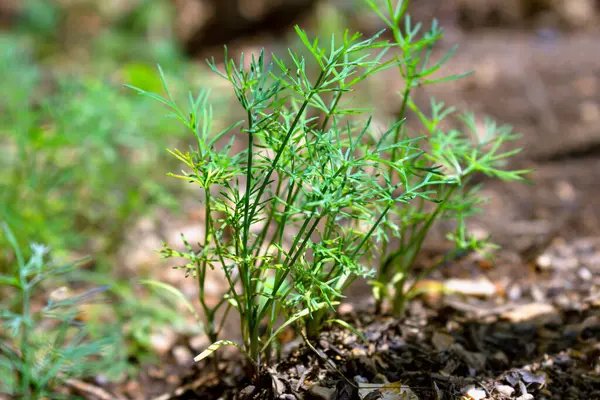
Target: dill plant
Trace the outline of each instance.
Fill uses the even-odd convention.
[[[172,152],[187,168],[176,177],[200,186],[206,213],[204,241],[195,247],[184,241],[187,251],[180,252],[165,245],[162,256],[184,258],[186,273],[196,278],[208,336],[216,342],[195,359],[201,360],[224,345],[236,345],[259,370],[278,334],[289,325],[300,327],[310,336],[315,336],[325,322],[341,322],[329,319],[329,314],[343,296],[344,289],[357,277],[372,277],[373,237],[380,234],[381,223],[392,208],[418,198],[429,199],[428,187],[438,183],[437,173],[420,165],[418,179],[393,181],[390,176],[414,176],[414,161],[423,155],[416,140],[408,138],[390,143],[388,139],[403,122],[398,122],[385,132],[376,132],[365,110],[353,107],[347,96],[358,84],[379,71],[397,65],[399,60],[383,61],[391,46],[377,35],[367,39],[347,31],[341,38],[333,37],[327,45],[321,46],[318,39],[310,41],[305,31],[295,27],[305,55],[290,50],[286,60],[272,55],[273,63],[267,63],[262,52],[246,63],[242,54],[238,64],[225,53],[225,70],[219,70],[213,60],[209,65],[218,76],[228,81],[247,117],[221,132],[213,132],[211,108],[205,91],[190,99],[190,111],[184,112],[175,103],[165,81],[167,98],[136,89],[164,104],[197,137],[195,149]],[[215,319],[217,309],[234,309],[239,313],[242,343],[218,338],[222,326]],[[207,271],[218,268],[223,272],[229,287],[215,307],[208,307],[204,298]],[[307,72],[308,62],[318,65],[316,77]],[[241,140],[244,144],[242,151],[234,152]],[[393,153],[403,154],[391,162]]]
[[[487,120],[483,134],[470,114],[458,117],[466,129],[442,129],[442,123],[454,110],[432,100],[430,113],[420,110],[410,96],[416,87],[458,79],[462,76],[434,77],[455,49],[436,63],[429,65],[435,43],[443,34],[435,21],[430,31],[420,34],[421,24],[413,26],[409,17],[404,16],[408,2],[385,0],[382,6],[369,0],[365,2],[386,22],[394,39],[392,43],[381,39],[382,32],[368,39],[345,32],[341,38],[333,36],[327,45],[321,45],[318,39],[311,41],[305,31],[295,27],[303,51],[290,51],[285,59],[273,55],[270,64],[263,53],[237,63],[225,53],[224,71],[218,69],[213,59],[208,65],[218,76],[228,81],[246,118],[216,133],[207,91],[189,97],[189,111],[184,111],[176,104],[159,67],[167,98],[131,87],[160,102],[195,135],[196,143],[189,151],[171,151],[186,166],[182,173],[174,176],[199,186],[205,208],[205,237],[194,247],[183,238],[186,251],[178,251],[165,244],[161,255],[186,259],[181,268],[197,280],[206,333],[214,344],[195,358],[198,362],[225,345],[235,345],[248,357],[257,372],[267,359],[280,331],[291,325],[302,330],[305,338],[315,337],[325,323],[338,323],[353,330],[347,323],[329,317],[348,286],[357,278],[371,279],[378,305],[390,298],[395,313],[402,314],[407,300],[416,294],[416,283],[431,270],[413,276],[415,259],[435,220],[453,219],[457,229],[447,236],[455,245],[444,261],[469,251],[483,251],[491,245],[468,234],[465,223],[482,200],[469,181],[476,172],[506,180],[521,180],[526,171],[502,170],[503,162],[519,150],[500,151],[502,146],[516,138],[508,128]],[[401,107],[395,122],[382,133],[373,128],[368,110],[353,107],[350,94],[359,83],[381,70],[396,67],[406,85],[401,95]],[[221,270],[229,284],[216,306],[206,303],[206,277],[211,269]],[[223,325],[216,314],[227,315],[232,308],[239,313],[242,343],[220,338]],[[420,135],[411,135],[404,123],[409,110],[417,114],[424,128]],[[177,294],[193,312],[193,307],[176,288],[156,281],[146,282]],[[380,265],[377,273],[370,267],[379,259]]]
[[[45,306],[38,310],[37,304],[33,304],[34,298],[38,298],[44,289],[58,278],[73,271],[74,265],[56,265],[48,260],[49,248],[43,245],[31,244],[31,257],[27,259],[8,225],[3,224],[2,234],[12,246],[17,264],[13,274],[0,274],[0,287],[10,300],[3,301],[0,315],[0,394],[7,394],[16,398],[30,399],[51,398],[56,399],[69,397],[54,390],[70,378],[81,378],[94,376],[101,371],[106,373],[118,358],[115,335],[105,332],[102,338],[93,338],[85,325],[77,320],[78,304],[107,288],[100,287],[76,296],[68,296],[68,292],[56,296],[50,295]],[[52,293],[62,292],[58,290]]]
[[[468,232],[467,219],[480,211],[477,206],[484,201],[479,191],[480,186],[470,184],[474,176],[481,174],[506,181],[522,181],[524,175],[531,171],[506,169],[507,159],[518,153],[520,149],[505,150],[506,145],[518,138],[509,126],[499,126],[493,120],[486,118],[483,127],[479,127],[473,114],[469,113],[456,114],[456,109],[431,99],[429,111],[421,110],[413,100],[412,94],[419,87],[457,80],[469,74],[445,76],[436,75],[457,49],[456,45],[437,62],[432,62],[435,45],[443,36],[443,31],[434,19],[429,30],[424,32],[420,23],[414,24],[407,13],[408,0],[365,0],[368,5],[386,25],[391,33],[396,51],[395,56],[399,77],[404,83],[404,89],[400,92],[401,102],[396,121],[404,121],[411,110],[417,117],[423,127],[418,133],[423,139],[420,144],[426,153],[414,163],[415,168],[434,166],[439,178],[436,185],[429,186],[431,202],[426,202],[423,197],[409,204],[395,203],[382,224],[383,232],[378,238],[381,242],[377,278],[372,281],[379,311],[385,299],[390,299],[393,313],[399,315],[404,313],[407,302],[419,293],[417,283],[441,265],[467,253],[475,251],[485,254],[495,246],[486,238],[477,238]],[[454,221],[455,230],[446,234],[453,248],[438,262],[419,273],[414,273],[415,261],[428,233],[435,222],[444,219]],[[394,133],[390,137],[390,143],[402,142],[413,136],[405,124],[397,124]],[[405,180],[413,184],[421,179],[419,174],[399,176],[390,168],[389,173],[393,180]],[[397,148],[392,151],[390,161],[392,165],[405,157],[405,149]]]

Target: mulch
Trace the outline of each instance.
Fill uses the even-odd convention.
[[[243,360],[235,350],[222,351],[219,362],[179,365],[175,356],[166,357],[163,364],[147,369],[135,379],[123,384],[105,388],[117,398],[169,400],[174,399],[423,399],[464,399],[471,400],[494,399],[600,399],[600,262],[600,239],[584,238],[568,242],[558,237],[529,264],[518,263],[514,255],[498,261],[493,268],[474,256],[436,273],[429,282],[455,282],[460,275],[462,284],[456,287],[465,292],[446,295],[431,293],[412,302],[405,318],[400,319],[387,315],[373,315],[373,305],[365,301],[344,306],[340,317],[352,324],[364,337],[338,326],[328,327],[319,338],[308,343],[298,336],[283,344],[281,361],[263,369],[260,379],[249,380],[243,368]],[[496,289],[494,294],[477,293],[483,279],[491,282]]]

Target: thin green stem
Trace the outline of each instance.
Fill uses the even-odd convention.
[[[216,336],[218,337],[224,327],[227,316],[232,307],[232,305],[228,303],[227,307],[226,308],[219,324],[218,323],[218,328],[216,332]]]
[[[320,215],[315,221],[305,236],[303,242],[297,250],[296,252],[289,262],[286,259],[285,267],[289,267],[295,264],[295,263],[299,257],[303,252],[311,237],[322,218]]]
[[[258,249],[263,245],[269,229],[270,228],[279,203],[278,199],[280,195],[281,188],[283,179],[280,173],[278,173],[278,180],[276,189],[274,195],[274,200],[269,211],[268,216],[261,231],[258,236],[251,248],[251,253]],[[268,248],[266,251],[268,252]]]
[[[334,114],[338,104],[344,92],[342,87],[341,85],[337,92],[334,100],[331,107],[328,111],[324,119],[323,123],[321,127],[321,132],[324,132],[326,128],[331,116]]]
[[[23,319],[20,345],[20,349],[22,358],[23,366],[21,386],[21,392],[26,398],[30,395],[31,385],[30,378],[32,362],[30,358],[29,332],[32,321],[31,322],[30,305],[30,294],[29,285],[22,273],[22,279],[21,283],[23,299],[22,310]]]
[[[376,221],[372,226],[368,232],[363,238],[359,245],[356,248],[352,254],[351,258],[355,258],[362,247],[368,241],[375,230],[379,225],[383,219],[387,214],[391,208],[391,204],[388,204]]]
[[[265,304],[262,308],[259,313],[259,319],[265,316],[267,310],[287,276],[290,273],[291,269],[290,267],[297,261],[297,259],[304,250],[322,217],[320,217],[315,220],[313,224],[305,236],[303,242],[296,252],[293,257],[290,257],[292,253],[290,252],[284,264],[283,271],[274,284],[271,297],[268,298]]]
[[[255,333],[258,322],[253,318],[254,302],[254,286],[251,279],[252,272],[251,269],[252,264],[249,259],[249,252],[250,248],[249,239],[249,230],[253,217],[250,210],[250,197],[252,189],[252,180],[253,174],[252,165],[254,156],[253,149],[254,144],[253,117],[249,107],[247,108],[248,120],[248,142],[247,149],[246,178],[246,188],[244,200],[244,213],[242,245],[241,247],[242,253],[242,260],[240,264],[240,273],[244,290],[246,309],[245,317],[249,335],[248,339],[250,343],[250,353],[252,358],[256,359],[255,349],[259,346],[257,344],[258,338]]]
[[[400,279],[396,284],[396,293],[394,299],[393,312],[398,315],[404,312],[406,301],[404,286],[408,278],[408,271],[413,265],[419,253],[423,243],[433,223],[444,208],[445,204],[449,200],[457,186],[456,185],[452,185],[445,195],[443,200],[438,204],[434,212],[430,214],[425,224],[421,228],[418,233],[413,236],[416,239],[410,243],[408,247],[410,251],[410,257],[407,262],[403,262],[403,267],[402,269],[404,273]]]
[[[284,234],[285,230],[288,220],[288,215],[291,205],[295,202],[299,195],[301,190],[302,186],[301,184],[294,188],[296,182],[292,182],[289,188],[288,197],[282,215],[282,219],[278,223],[277,231],[274,234],[270,243],[272,246],[277,240],[279,248],[280,249],[283,247]],[[281,250],[278,251],[278,255],[275,264],[279,264],[281,261]]]
[[[321,241],[327,243],[330,239],[330,238],[333,233],[336,220],[337,216],[330,213],[327,217],[325,224],[325,229],[323,234],[321,238]],[[319,255],[313,260],[313,265],[317,265],[323,259],[323,255]]]
[[[244,306],[240,300],[239,296],[235,287],[237,279],[233,279],[224,259],[220,242],[215,233],[214,241],[218,256],[220,261],[231,291],[239,309],[240,313],[243,314],[244,312]]]
[[[196,261],[196,273],[198,288],[198,297],[206,319],[207,324],[209,327],[209,336],[211,336],[211,340],[215,340],[213,328],[214,324],[212,320],[212,314],[205,302],[205,289],[204,287],[206,274],[207,262],[205,255],[201,261]],[[211,219],[211,206],[210,202],[209,188],[205,188],[205,226],[204,245],[204,249],[208,248],[210,241],[211,231],[210,233]]]
[[[251,111],[248,109],[248,137],[247,156],[246,179],[246,191],[244,205],[244,220],[243,243],[244,256],[248,256],[249,245],[248,240],[250,224],[251,224],[250,213],[250,195],[252,188],[252,175],[253,177],[252,165],[254,156],[253,151],[254,140],[253,123]]]
[[[406,82],[406,86],[403,93],[403,99],[400,110],[398,114],[398,121],[404,119],[406,111],[408,100],[410,94],[412,83],[412,77]],[[393,143],[398,143],[400,140],[400,133],[402,129],[402,124],[398,124],[394,132],[394,139]],[[392,163],[396,161],[397,147],[394,147],[392,150],[391,159]],[[389,174],[392,175],[394,170],[392,165],[390,165]]]

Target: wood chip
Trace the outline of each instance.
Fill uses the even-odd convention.
[[[490,280],[483,278],[474,280],[464,279],[450,279],[446,281],[444,285],[449,291],[468,296],[483,297],[489,297],[493,296],[498,292],[496,287]]]
[[[124,399],[123,397],[114,395],[108,392],[101,388],[76,379],[70,378],[65,381],[66,384],[81,394],[89,396],[93,396],[101,400],[107,400]]]
[[[435,332],[433,335],[431,340],[436,350],[440,352],[445,351],[453,344],[455,343],[455,341],[453,337],[447,334],[438,332]]]
[[[495,391],[499,392],[498,393],[508,397],[512,396],[515,391],[516,390],[512,387],[507,385],[498,385],[495,387]]]
[[[509,311],[502,313],[501,317],[515,323],[520,322],[526,321],[546,316],[555,315],[557,311],[550,303],[532,303],[521,305]]]
[[[467,390],[466,397],[471,400],[482,400],[486,398],[487,394],[485,390],[478,388],[472,387]]]
[[[533,395],[529,393],[525,393],[517,398],[516,400],[533,400],[534,398],[534,396]]]

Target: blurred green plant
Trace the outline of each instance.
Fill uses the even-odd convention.
[[[92,50],[95,58],[103,60],[109,60],[113,63],[120,64],[124,61],[144,62],[154,65],[158,63],[167,67],[172,72],[180,72],[185,68],[184,59],[175,32],[175,3],[168,0],[140,0],[128,12],[115,15],[105,15],[109,12],[104,12],[103,17],[107,20],[106,24],[107,28],[102,30],[101,34],[94,38]],[[103,1],[98,1],[97,6],[102,9]]]
[[[139,216],[150,214],[157,205],[171,207],[177,204],[172,200],[182,192],[183,186],[156,178],[155,165],[167,166],[176,164],[163,150],[187,139],[182,136],[183,130],[173,129],[168,120],[147,118],[159,109],[157,105],[132,101],[135,96],[122,88],[119,81],[128,81],[148,90],[160,90],[161,83],[147,62],[160,62],[182,80],[192,69],[196,80],[203,75],[183,60],[173,33],[173,4],[168,0],[143,0],[120,11],[108,2],[61,3],[38,0],[23,1],[20,16],[10,31],[0,33],[0,82],[6,94],[0,101],[0,219],[17,228],[14,233],[18,242],[33,241],[51,245],[55,257],[92,253],[95,264],[94,270],[76,271],[77,278],[88,283],[109,285],[111,302],[86,320],[89,335],[93,338],[102,338],[107,318],[122,327],[121,347],[128,353],[110,366],[115,375],[126,369],[130,373],[144,361],[155,359],[152,337],[162,326],[186,334],[194,333],[176,311],[164,305],[170,301],[153,295],[140,300],[139,294],[114,267],[114,251],[123,244],[125,232]],[[76,53],[65,40],[64,24],[72,8],[83,7],[102,20],[102,26],[96,35],[79,38]],[[0,273],[13,274],[17,265],[13,249],[5,235],[0,235]],[[22,248],[24,258],[33,256],[31,248]]]
[[[150,214],[155,206],[175,207],[174,197],[183,189],[153,175],[156,165],[175,165],[163,150],[183,139],[184,130],[173,130],[168,120],[147,118],[159,109],[156,105],[132,101],[133,95],[108,80],[102,81],[78,75],[68,78],[59,75],[51,79],[33,59],[22,42],[0,37],[0,83],[9,95],[0,98],[0,219],[17,228],[14,233],[18,242],[29,240],[52,246],[54,257],[66,257],[73,253],[92,253],[96,266],[95,271],[77,271],[79,279],[96,284],[102,283],[111,287],[112,303],[103,310],[115,323],[123,325],[121,344],[132,357],[113,362],[111,370],[117,375],[125,369],[132,373],[138,362],[151,359],[153,349],[151,338],[159,327],[167,326],[178,331],[184,329],[180,316],[153,295],[141,302],[130,286],[113,269],[113,255],[123,243],[126,231],[139,216]],[[161,83],[143,62],[127,64],[122,70],[122,75],[143,87],[154,88]],[[0,273],[14,274],[17,264],[14,250],[6,235],[0,235]],[[88,319],[88,334],[100,339],[104,333],[105,320],[98,316]],[[25,259],[33,255],[30,247],[22,250]],[[8,295],[2,292],[0,302]]]
[[[20,228],[17,234],[20,241],[25,238],[49,244],[58,253],[66,251],[92,249],[96,255],[110,255],[121,244],[125,227],[131,225],[134,218],[147,212],[152,205],[173,206],[173,196],[160,180],[148,179],[157,164],[170,162],[162,150],[180,140],[182,131],[172,131],[166,120],[146,118],[157,110],[154,105],[132,101],[131,96],[110,82],[80,77],[59,77],[50,81],[20,46],[7,40],[0,40],[0,63],[3,73],[0,78],[0,84],[10,95],[0,99],[0,219]],[[5,271],[12,261],[6,241],[0,239],[0,269]],[[144,73],[143,67],[128,70],[127,76],[150,87],[154,84]]]
[[[32,48],[35,55],[45,59],[64,60],[68,62],[75,49],[78,54],[74,58],[79,58],[83,54],[92,61],[86,67],[97,69],[100,64],[105,71],[113,71],[114,67],[130,61],[160,63],[169,67],[171,71],[183,67],[183,57],[175,33],[175,4],[168,0],[137,0],[133,2],[114,2],[99,0],[92,0],[68,2],[41,0],[23,0],[12,23],[11,30],[12,35],[26,41]]]
[[[58,2],[39,0],[24,0],[20,12],[19,24],[16,28],[20,33],[30,35],[44,41],[45,44],[57,40],[58,27],[61,16]]]
[[[451,116],[456,110],[432,99],[429,112],[422,111],[413,100],[412,93],[419,87],[457,80],[469,74],[439,76],[438,72],[456,50],[456,45],[437,62],[432,62],[436,42],[442,38],[443,31],[434,20],[429,31],[423,32],[421,23],[414,23],[406,13],[409,0],[366,0],[366,2],[388,27],[394,39],[399,76],[404,83],[397,121],[405,121],[410,110],[417,116],[422,124],[424,133],[418,132],[425,137],[421,145],[426,152],[422,158],[415,160],[414,167],[418,169],[435,165],[440,177],[437,184],[429,187],[434,206],[425,202],[423,198],[409,204],[397,204],[382,223],[383,231],[378,238],[381,242],[380,264],[376,280],[372,281],[378,310],[385,299],[391,299],[393,313],[403,315],[408,301],[419,293],[417,283],[440,266],[461,256],[474,251],[486,254],[495,246],[486,238],[477,238],[467,230],[467,219],[480,211],[478,207],[484,201],[477,186],[470,185],[472,177],[479,174],[506,181],[523,181],[523,176],[531,171],[505,169],[508,159],[518,153],[520,149],[504,150],[505,146],[518,138],[509,126],[499,126],[488,118],[482,126],[478,125],[473,114],[463,113],[457,119],[463,128],[445,128]],[[426,238],[434,223],[444,219],[454,222],[455,230],[446,236],[454,246],[441,260],[418,274],[414,273],[416,259]],[[390,144],[407,140],[411,136],[406,124],[397,124],[394,133],[389,138]],[[407,154],[402,148],[393,150],[390,161],[394,163],[405,158]],[[396,177],[409,183],[417,182],[422,178],[417,174]]]
[[[58,266],[47,260],[49,248],[38,244],[31,244],[31,257],[27,261],[15,237],[7,225],[3,223],[3,235],[13,248],[17,266],[13,275],[0,274],[0,286],[4,294],[11,294],[0,311],[0,393],[8,394],[17,398],[29,399],[54,398],[67,398],[53,390],[57,385],[73,377],[82,378],[96,375],[101,372],[106,373],[119,358],[115,345],[118,335],[107,329],[101,339],[90,340],[86,326],[77,319],[79,311],[78,306],[106,288],[97,288],[76,296],[70,296],[67,288],[63,287],[51,292],[46,305],[41,309],[33,302],[43,291],[48,291],[51,284],[55,284],[58,278],[73,271],[76,264]]]

